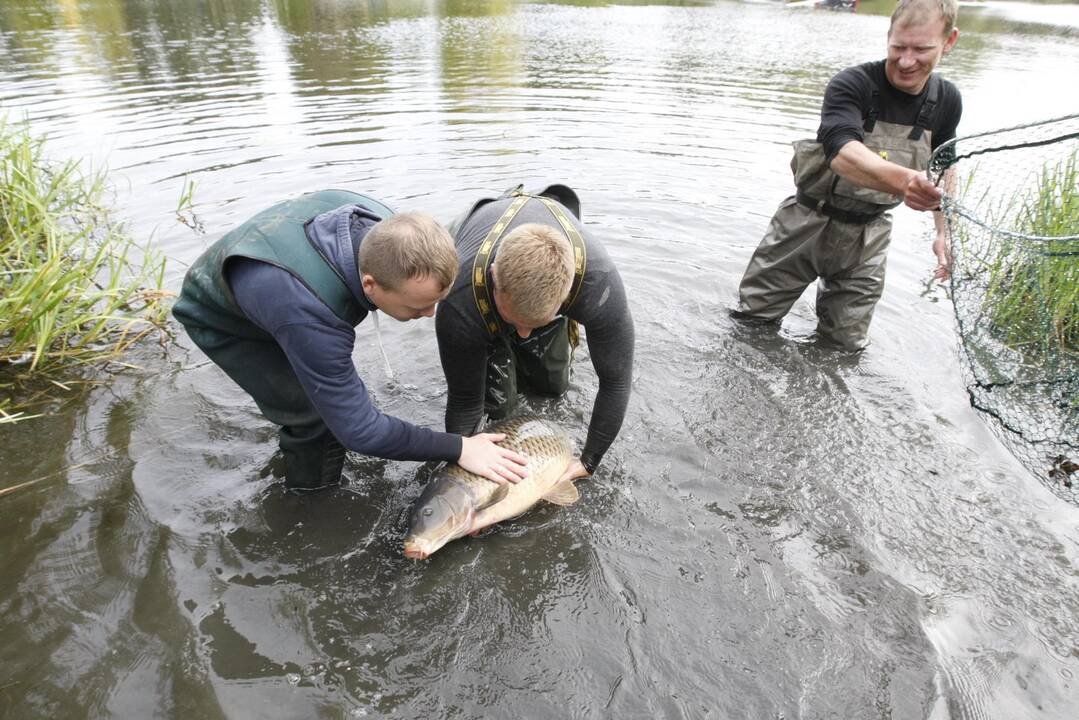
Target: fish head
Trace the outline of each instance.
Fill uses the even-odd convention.
[[[467,489],[457,484],[440,482],[436,480],[431,482],[417,501],[411,514],[409,531],[404,541],[404,555],[412,559],[425,559],[450,541],[464,536],[471,529],[476,510],[474,501]]]

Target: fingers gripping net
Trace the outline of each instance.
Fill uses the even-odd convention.
[[[946,218],[953,260],[951,291],[964,356],[967,387],[973,406],[989,417],[989,423],[1020,461],[1060,496],[1079,503],[1079,114],[1044,122],[980,134],[947,142],[935,151],[928,171],[932,180],[943,183],[945,194],[942,209]]]

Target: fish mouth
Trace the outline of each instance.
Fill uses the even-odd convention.
[[[403,552],[406,558],[417,560],[426,560],[432,553],[423,548],[421,544],[413,541],[405,541],[403,548]]]
[[[416,560],[424,560],[428,558],[438,550],[460,535],[451,535],[441,538],[433,539],[428,537],[416,536],[411,536],[406,538],[403,543],[403,552],[405,557]]]

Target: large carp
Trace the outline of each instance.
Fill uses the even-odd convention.
[[[568,437],[556,424],[536,416],[521,416],[504,421],[484,430],[493,433],[505,433],[506,438],[499,444],[528,457],[529,476],[514,484],[498,485],[455,464],[448,464],[431,480],[413,506],[408,534],[404,542],[404,555],[414,559],[425,559],[448,542],[468,534],[474,534],[495,523],[521,515],[542,499],[560,505],[569,505],[577,501],[579,494],[572,481],[557,482],[572,461],[572,451]]]

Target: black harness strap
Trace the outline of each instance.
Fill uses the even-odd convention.
[[[941,82],[938,75],[930,75],[928,91],[919,111],[915,124],[908,136],[909,140],[919,140],[922,136],[924,131],[930,128],[939,100]]]
[[[867,112],[865,121],[863,125],[864,129],[867,133],[872,133],[879,116],[879,93],[877,87],[874,85],[872,92],[870,106]]]

